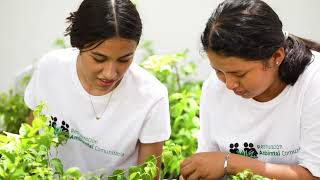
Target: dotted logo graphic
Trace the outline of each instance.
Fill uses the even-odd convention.
[[[230,153],[238,154],[239,152],[239,148],[238,150],[239,144],[237,143],[233,144],[232,142],[229,146],[230,148],[229,152],[230,150]]]
[[[51,116],[51,120],[49,122],[49,126],[53,127],[54,128],[54,132],[56,136],[60,136],[58,135],[62,134],[66,137],[68,138],[69,136],[69,124],[64,121],[62,121],[60,127],[58,125],[58,121],[57,117],[55,117]]]
[[[52,116],[51,115],[51,120],[49,122],[49,126],[52,126],[50,127],[56,128],[57,122],[57,118]]]
[[[69,125],[64,121],[62,121],[62,123],[61,127],[62,131],[67,132],[69,132]]]
[[[239,143],[230,143],[229,148],[230,148],[229,151],[230,153],[237,154],[253,158],[255,159],[258,158],[258,153],[253,143],[249,143],[245,142],[244,144],[243,142],[243,147],[244,147],[243,149],[239,149]]]

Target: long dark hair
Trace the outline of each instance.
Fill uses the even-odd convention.
[[[81,50],[90,47],[95,44],[97,46],[107,39],[114,37],[120,37],[133,40],[139,43],[142,32],[142,25],[140,17],[138,12],[134,4],[129,0],[84,0],[81,4],[79,8],[76,12],[71,13],[67,20],[70,24],[66,30],[65,35],[70,35],[70,39],[72,47],[75,47]]]
[[[296,82],[299,76],[311,62],[313,56],[310,49],[320,51],[320,45],[312,41],[300,38],[291,34],[286,35],[282,30],[282,23],[278,16],[269,5],[260,0],[226,0],[219,5],[208,21],[201,37],[202,44],[205,51],[211,50],[215,52],[228,56],[234,56],[250,60],[256,60],[267,61],[277,49],[284,46],[286,55],[284,60],[279,68],[279,72],[280,78],[284,83],[292,85]]]

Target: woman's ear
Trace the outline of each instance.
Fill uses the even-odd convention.
[[[284,61],[285,57],[285,49],[282,47],[279,48],[273,53],[271,62],[274,68],[275,67],[280,66],[283,61]]]

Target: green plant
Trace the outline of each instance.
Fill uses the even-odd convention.
[[[183,157],[181,151],[182,151],[181,146],[176,144],[171,141],[173,140],[169,140],[165,142],[165,144],[162,155],[162,160],[163,166],[161,170],[161,179],[164,179],[166,175],[168,179],[171,179],[175,177],[179,174],[180,170],[180,164],[183,160],[186,157]]]
[[[34,112],[34,119],[31,126],[27,124],[23,124],[19,130],[19,134],[4,132],[4,134],[0,135],[0,152],[1,156],[0,165],[0,178],[3,179],[49,179],[53,179],[55,172],[51,167],[51,163],[58,171],[59,169],[58,164],[56,159],[49,160],[49,153],[51,145],[57,146],[63,142],[63,139],[59,139],[54,136],[54,130],[49,125],[48,127],[46,123],[47,117],[40,114],[44,105],[40,105]]]
[[[27,180],[58,179],[66,180],[75,179],[83,179],[98,180],[107,178],[110,180],[126,180],[126,171],[122,170],[115,170],[111,176],[106,177],[104,174],[98,175],[91,173],[87,174],[83,174],[76,168],[71,168],[65,171],[64,170],[61,160],[55,157],[50,158],[50,149],[55,148],[63,144],[68,140],[69,134],[66,132],[62,132],[58,134],[54,133],[54,128],[48,125],[48,116],[41,114],[42,110],[45,106],[42,104],[36,108],[33,114],[35,118],[32,122],[32,127],[28,124],[23,124],[19,130],[19,134],[4,132],[0,136],[0,179],[15,180],[23,179]],[[129,179],[137,179],[152,180],[156,175],[157,169],[156,165],[157,160],[155,156],[151,156],[142,165],[131,167],[128,172]]]
[[[249,169],[247,169],[243,171],[238,173],[237,174],[232,176],[228,176],[227,180],[269,180],[271,179],[262,176],[253,174],[253,172]]]
[[[22,78],[16,83],[18,83],[19,89],[11,89],[7,92],[0,92],[0,132],[4,131],[14,133],[18,133],[21,124],[27,122],[29,116],[31,112],[31,110],[25,105],[24,100],[24,91],[28,84],[31,78],[32,72],[31,70],[30,72],[26,72]],[[58,48],[67,48],[68,46],[65,42],[63,38],[57,38],[54,42],[54,46]]]
[[[163,165],[162,172],[162,177],[170,178],[178,178],[180,167],[180,162],[187,157],[195,153],[197,146],[197,135],[199,128],[199,105],[202,82],[193,80],[193,76],[196,70],[196,65],[192,62],[186,62],[187,54],[187,50],[179,53],[164,56],[152,55],[141,63],[141,66],[153,74],[168,88],[170,108],[170,113],[172,134],[170,140],[165,145],[162,161]],[[148,50],[148,52],[154,52],[149,50]]]
[[[142,62],[146,60],[151,56],[155,54],[155,51],[153,47],[153,42],[149,40],[143,40],[139,45],[139,47],[138,48],[142,50],[141,60]]]
[[[0,132],[4,131],[14,133],[18,133],[21,124],[27,122],[28,117],[31,112],[31,111],[26,105],[25,106],[23,94],[24,96],[24,90],[26,87],[31,78],[31,72],[24,72],[21,79],[17,79],[16,83],[16,87],[13,89],[11,89],[7,92],[0,92]]]
[[[136,166],[130,167],[129,172],[129,179],[132,180],[144,179],[149,180],[153,180],[156,175],[157,175],[157,170],[158,170],[156,165],[157,163],[157,158],[154,156],[152,156],[148,158],[146,162],[139,166]]]
[[[63,38],[58,38],[54,41],[53,45],[58,48],[67,48],[70,46],[68,46]]]
[[[30,113],[31,112],[29,108],[25,105],[23,96],[19,94],[13,92],[13,90],[11,90],[7,93],[0,93],[0,123],[1,131],[5,131],[13,133],[18,133],[21,124],[26,122],[28,117]]]

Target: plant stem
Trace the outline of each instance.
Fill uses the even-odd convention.
[[[177,65],[176,64],[172,66],[174,67],[176,76],[179,93],[181,91],[180,78],[178,71]]]

